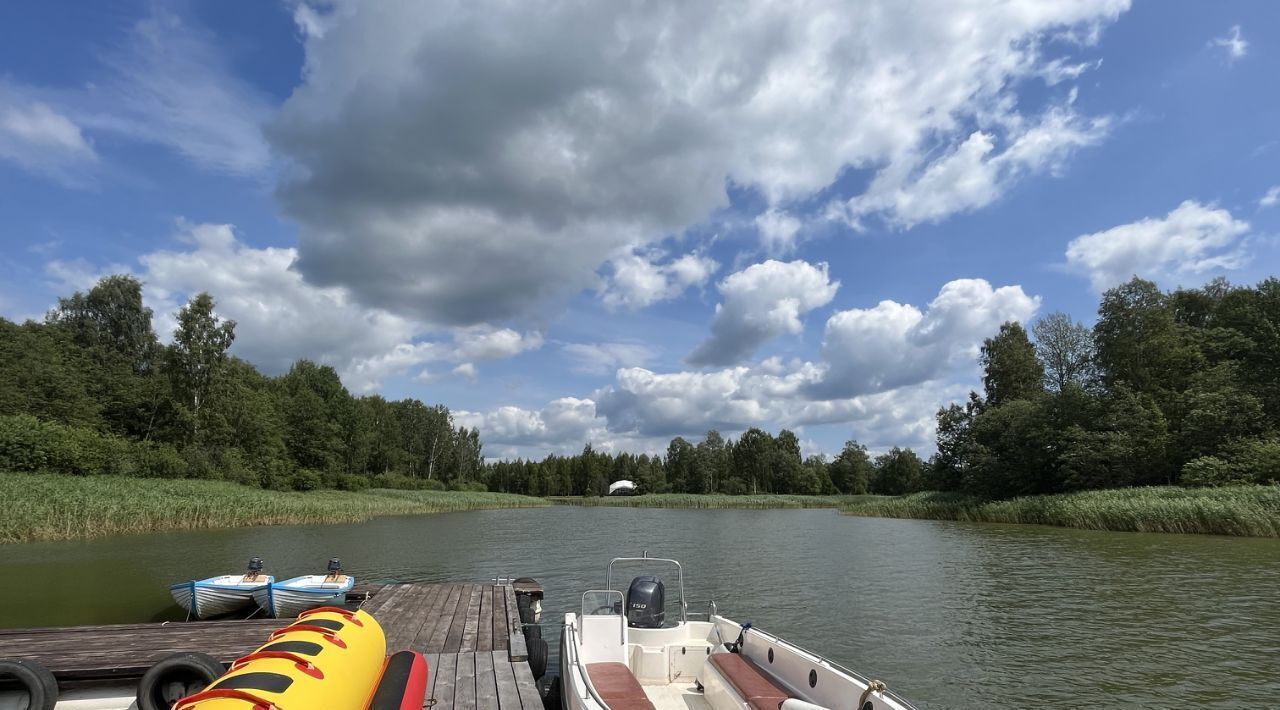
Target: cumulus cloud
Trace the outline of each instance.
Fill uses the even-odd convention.
[[[897,228],[909,228],[919,223],[936,222],[955,213],[971,211],[991,204],[1007,191],[1012,183],[1028,173],[1057,172],[1075,150],[1099,143],[1106,135],[1110,122],[1108,117],[1086,118],[1072,110],[1069,103],[1048,111],[1035,122],[1025,122],[1016,116],[1011,118],[1013,126],[1001,147],[997,147],[997,135],[988,131],[975,131],[948,153],[928,161],[924,157],[902,162],[894,169],[881,171],[867,191],[835,209],[853,226],[861,229],[864,217],[879,214]]]
[[[1280,186],[1273,186],[1257,201],[1260,209],[1270,208],[1280,202]]]
[[[983,339],[991,335],[1006,321],[1027,321],[1039,307],[1040,299],[1026,294],[1020,286],[993,287],[983,279],[959,279],[947,283],[923,311],[912,305],[886,300],[871,308],[840,311],[832,315],[827,322],[821,352],[823,362],[821,376],[807,386],[807,393],[816,399],[825,400],[885,391],[938,378],[958,364],[972,362]]]
[[[486,444],[493,443],[500,446],[536,447],[560,451],[579,449],[588,441],[597,441],[605,436],[601,422],[596,416],[594,401],[587,399],[567,397],[554,400],[538,411],[514,406],[503,406],[484,413],[460,411],[454,413],[455,420],[462,426],[479,428]]]
[[[1045,62],[1036,51],[1040,39],[1068,33],[1089,39],[1128,7],[1128,0],[1078,0],[1049,3],[992,3],[989,7],[930,0],[904,14],[892,0],[859,3],[815,0],[785,6],[764,1],[681,3],[656,11],[644,5],[474,2],[440,8],[408,0],[368,3],[326,1],[323,25],[302,11],[306,56],[304,79],[267,131],[271,142],[293,165],[276,192],[283,209],[300,224],[299,269],[316,285],[348,287],[362,302],[434,323],[470,324],[523,314],[592,284],[599,266],[623,249],[646,246],[706,220],[727,202],[727,183],[758,192],[770,208],[780,208],[829,188],[845,168],[872,169],[885,176],[865,210],[913,222],[984,205],[1020,175],[1057,167],[1072,147],[1097,141],[1099,125],[1064,109],[1026,127],[1017,108],[1019,82],[1039,75]],[[964,155],[983,184],[943,203],[908,209],[895,194],[927,175],[969,141]],[[777,240],[792,231],[782,220],[767,227]],[[914,190],[916,204],[926,203],[923,186]]]
[[[656,263],[655,258],[660,258],[661,254],[640,254],[629,252],[610,261],[611,274],[604,292],[604,301],[607,306],[639,309],[660,301],[676,298],[690,287],[698,288],[706,284],[720,266],[715,260],[697,253],[686,254],[663,264]]]
[[[97,162],[98,155],[75,121],[43,102],[25,95],[15,87],[8,86],[0,79],[0,160],[7,160],[28,171],[74,185],[85,181],[81,171]]]
[[[1228,62],[1233,62],[1245,56],[1249,45],[1247,41],[1242,37],[1240,25],[1234,25],[1228,31],[1226,35],[1220,37],[1216,37],[1210,41],[1210,46],[1221,48],[1225,50]]]
[[[460,364],[453,369],[452,373],[473,382],[477,381],[479,373],[477,367],[472,363],[469,362]]]
[[[688,362],[694,365],[725,365],[737,363],[749,357],[764,343],[780,335],[801,333],[803,329],[802,315],[831,301],[840,284],[830,279],[826,262],[814,265],[802,260],[787,262],[769,260],[730,275],[717,286],[724,300],[717,304],[711,327],[711,336],[689,355]]]
[[[344,288],[311,286],[292,267],[298,257],[295,248],[251,247],[238,238],[232,225],[180,223],[176,239],[184,248],[158,250],[140,256],[138,270],[115,264],[102,270],[82,260],[49,262],[45,271],[65,288],[86,289],[107,273],[134,272],[144,283],[144,296],[156,314],[156,332],[167,341],[175,325],[173,314],[194,294],[204,290],[215,296],[219,314],[237,321],[237,338],[231,351],[271,374],[283,373],[296,359],[307,358],[336,367],[349,387],[360,392],[375,390],[385,379],[432,361],[467,363],[508,358],[543,345],[542,335],[488,325],[443,330],[379,309],[359,305]]]
[[[1148,218],[1075,238],[1068,245],[1066,255],[1068,267],[1089,277],[1094,290],[1101,291],[1123,282],[1135,275],[1158,280],[1238,268],[1248,262],[1244,239],[1250,231],[1250,224],[1234,217],[1226,210],[1187,199],[1163,218]]]

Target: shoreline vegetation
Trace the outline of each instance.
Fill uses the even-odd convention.
[[[944,492],[924,492],[895,497],[867,497],[843,503],[839,512],[854,516],[1038,525],[1107,531],[1229,535],[1233,536],[1280,537],[1280,485],[1244,485],[1194,489],[1173,486],[1143,487],[1021,497],[1004,500],[986,500],[958,493]]]
[[[861,495],[803,495],[769,494],[743,495],[667,493],[629,496],[548,496],[547,500],[558,505],[590,507],[613,507],[691,509],[832,509],[864,499],[877,499],[883,496]]]
[[[0,498],[5,501],[4,515],[0,516],[0,544],[90,538],[121,534],[253,526],[361,522],[377,516],[437,513],[501,508],[538,507],[549,504],[542,499],[512,494],[482,492],[372,489],[358,492],[333,491],[287,492],[266,490],[223,481],[146,479],[116,476],[71,476],[62,474],[0,472]]]

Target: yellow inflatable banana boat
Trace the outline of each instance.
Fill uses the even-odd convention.
[[[174,710],[361,710],[368,707],[381,678],[386,660],[386,641],[382,630],[374,618],[363,610],[352,611],[327,607],[302,613],[296,622],[272,633],[267,642],[252,653],[235,661],[227,672],[202,692],[178,701]]]

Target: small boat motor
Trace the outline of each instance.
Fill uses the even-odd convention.
[[[327,568],[329,578],[336,579],[342,574],[341,562],[339,558],[335,557],[329,560]]]
[[[629,628],[661,628],[665,620],[665,588],[663,583],[658,577],[646,575],[633,578],[626,596],[626,615]]]
[[[264,563],[260,557],[252,557],[248,562],[247,569],[248,573],[247,577],[256,577],[264,568]]]

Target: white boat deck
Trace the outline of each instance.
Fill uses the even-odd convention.
[[[657,710],[711,710],[711,706],[706,701],[701,693],[697,691],[693,683],[682,685],[673,684],[663,685],[642,685],[646,695]]]

